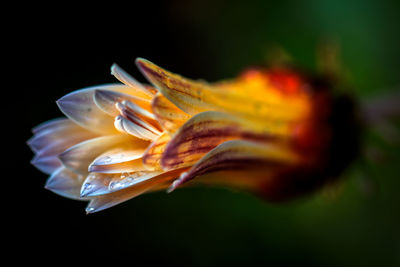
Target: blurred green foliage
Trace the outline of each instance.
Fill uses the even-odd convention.
[[[347,172],[344,179],[335,187],[291,203],[281,204],[266,203],[253,196],[224,189],[202,188],[182,189],[168,195],[163,192],[148,194],[99,213],[87,216],[82,212],[85,204],[64,199],[53,200],[58,197],[47,192],[49,201],[58,201],[57,220],[66,220],[69,228],[66,232],[62,229],[50,239],[54,242],[75,242],[76,251],[84,252],[89,249],[114,261],[140,262],[195,266],[400,266],[400,186],[398,161],[400,154],[398,147],[386,144],[388,160],[378,165],[367,162],[357,162]],[[296,64],[315,71],[316,52],[319,42],[332,40],[339,44],[345,72],[358,97],[382,93],[384,88],[392,88],[400,83],[400,5],[400,1],[354,0],[345,1],[335,0],[270,1],[260,0],[248,1],[206,0],[201,1],[185,0],[176,0],[167,3],[157,15],[162,14],[169,20],[155,28],[160,31],[164,28],[172,34],[171,39],[158,39],[157,33],[149,42],[162,41],[174,42],[176,51],[161,51],[151,54],[139,54],[170,70],[192,78],[202,78],[212,81],[235,76],[246,66],[264,61],[270,48],[278,46],[287,51]],[[75,74],[76,79],[98,69],[85,69]],[[64,85],[80,87],[73,77],[66,80]],[[70,236],[70,232],[77,232],[81,239],[77,240]],[[157,55],[162,53],[164,57],[159,61]],[[95,225],[98,232],[92,233]]]

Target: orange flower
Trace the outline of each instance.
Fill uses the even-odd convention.
[[[137,65],[153,86],[140,84],[116,65],[112,65],[111,72],[122,84],[101,85],[74,91],[57,101],[58,106],[67,117],[47,122],[33,129],[34,136],[27,142],[36,154],[32,162],[38,169],[51,175],[45,187],[56,193],[70,198],[89,201],[87,213],[103,210],[146,192],[165,189],[171,192],[181,185],[220,185],[250,191],[271,200],[278,200],[291,198],[314,189],[330,178],[336,177],[356,154],[348,149],[347,155],[340,155],[343,151],[342,141],[355,147],[357,137],[356,130],[346,136],[341,131],[343,125],[352,125],[354,116],[352,104],[332,95],[331,88],[289,69],[270,69],[254,68],[233,79],[211,84],[201,81],[193,81],[167,71],[144,59],[137,59]],[[341,101],[347,104],[345,110],[337,111],[336,104]],[[331,161],[338,155],[344,158],[340,161]]]

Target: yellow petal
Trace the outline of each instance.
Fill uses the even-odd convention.
[[[157,169],[161,169],[161,159],[162,155],[164,152],[167,145],[171,138],[169,134],[165,132],[149,145],[142,158],[144,165]]]
[[[198,176],[213,172],[225,170],[248,169],[258,168],[259,170],[265,168],[275,168],[292,165],[298,163],[299,159],[297,155],[286,147],[281,146],[261,144],[249,141],[239,140],[233,140],[222,143],[203,157],[186,173],[184,173],[174,182],[169,191],[172,191],[182,184]],[[243,179],[247,179],[244,176]]]
[[[191,116],[178,108],[171,102],[165,97],[159,93],[153,98],[152,105],[152,110],[155,116],[161,127],[170,133],[173,133],[179,129],[179,127],[183,125]]]
[[[183,125],[168,144],[162,156],[161,163],[164,169],[173,169],[192,165],[208,152],[223,142],[230,140],[239,139],[255,140],[261,142],[280,142],[282,143],[287,142],[287,137],[288,133],[280,132],[273,128],[269,129],[259,123],[224,113],[213,111],[210,111],[197,114]]]
[[[209,104],[203,101],[203,95],[207,90],[208,84],[187,79],[167,71],[144,59],[138,58],[136,62],[139,68],[149,81],[169,100],[182,110],[191,115],[207,110],[210,106]]]
[[[257,117],[264,119],[280,121],[294,121],[305,117],[309,114],[310,108],[309,98],[307,94],[298,94],[293,97],[281,94],[278,90],[272,90],[268,88],[268,84],[262,84],[255,87],[251,80],[234,80],[229,83],[232,90],[228,90],[219,84],[213,86],[204,82],[196,81],[191,80],[165,70],[145,59],[137,59],[136,62],[139,68],[152,84],[156,86],[162,94],[178,107],[187,113],[193,115],[208,110],[224,111],[241,116]],[[244,89],[249,88],[249,90]]]

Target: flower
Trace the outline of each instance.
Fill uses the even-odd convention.
[[[140,57],[136,62],[139,68],[153,86],[141,84],[114,63],[110,72],[123,84],[112,84],[89,87],[70,93],[56,102],[67,118],[60,118],[46,122],[33,129],[34,136],[27,142],[35,153],[32,163],[40,170],[50,175],[45,187],[58,194],[74,199],[89,201],[86,211],[90,213],[106,209],[143,193],[166,189],[170,192],[181,186],[201,184],[225,186],[253,192],[269,200],[286,200],[314,190],[330,179],[337,177],[356,155],[358,135],[353,102],[346,97],[333,95],[330,84],[321,83],[297,71],[287,68],[251,68],[236,78],[215,83],[191,80],[169,72]]]

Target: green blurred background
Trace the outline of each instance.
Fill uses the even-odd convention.
[[[164,192],[147,194],[97,214],[84,215],[85,203],[65,199],[43,189],[46,176],[29,165],[32,154],[23,142],[30,137],[30,128],[41,122],[61,115],[54,102],[68,92],[87,86],[115,81],[108,70],[115,61],[142,82],[146,81],[134,66],[134,57],[144,57],[170,70],[191,78],[201,78],[212,81],[235,76],[247,66],[265,61],[269,50],[277,46],[287,51],[297,65],[315,71],[317,46],[323,41],[330,40],[339,45],[346,76],[358,98],[382,94],[400,84],[400,1],[334,1],[314,0],[292,1],[211,1],[176,0],[166,2],[133,2],[132,7],[117,3],[95,4],[87,8],[67,2],[49,6],[36,4],[24,7],[24,12],[18,15],[24,22],[14,34],[20,46],[15,53],[20,72],[24,73],[22,90],[17,96],[29,110],[23,117],[24,123],[17,141],[22,157],[5,167],[10,173],[17,169],[21,174],[23,209],[16,207],[19,218],[17,236],[12,242],[15,248],[25,253],[32,262],[75,263],[127,263],[133,265],[154,264],[196,266],[400,266],[400,209],[399,148],[375,138],[387,151],[386,160],[379,164],[357,162],[345,173],[346,178],[335,187],[297,201],[285,204],[271,204],[244,193],[215,188],[195,188],[178,190],[169,195]],[[15,108],[14,103],[7,103],[9,108]]]

